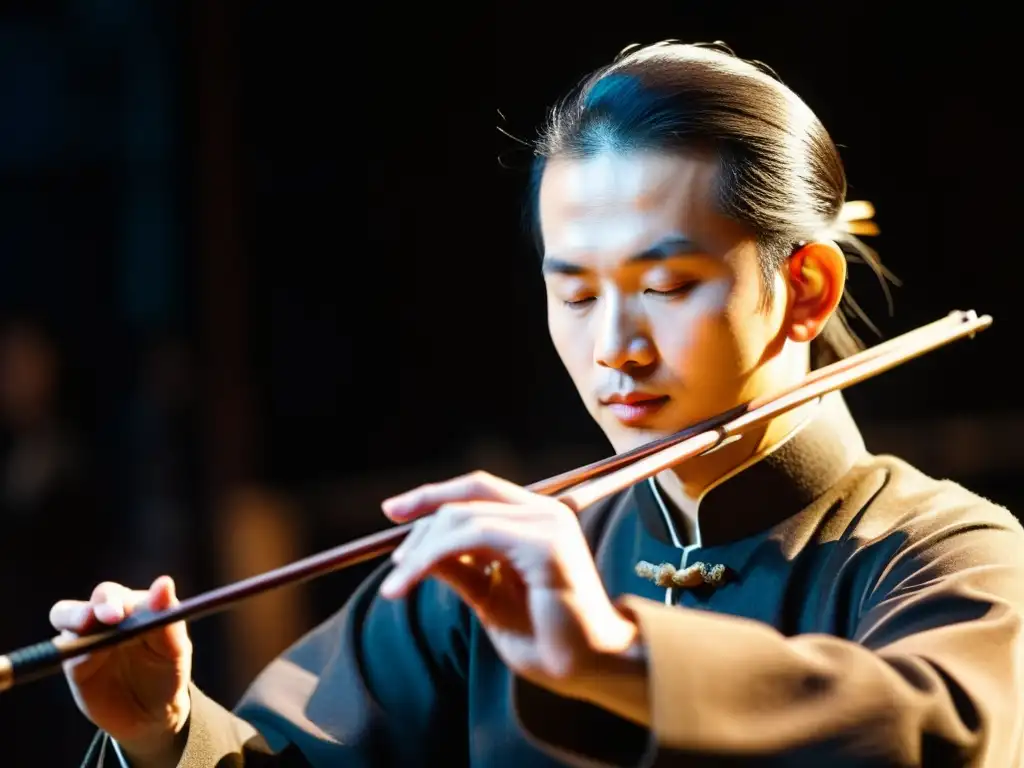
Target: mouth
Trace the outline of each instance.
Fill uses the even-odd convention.
[[[661,410],[669,401],[670,397],[636,393],[626,395],[614,395],[601,403],[622,423],[628,425],[637,425],[649,419]]]

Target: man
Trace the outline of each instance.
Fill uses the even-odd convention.
[[[392,521],[419,520],[409,538],[334,618],[314,630],[260,676],[233,715],[190,683],[191,646],[182,625],[155,632],[145,642],[69,664],[68,677],[80,707],[134,768],[157,766],[457,765],[514,766],[674,764],[1011,766],[1021,764],[1024,532],[1012,515],[952,483],[932,480],[899,459],[869,455],[840,397],[834,395],[778,418],[762,430],[595,505],[577,518],[567,507],[494,477],[476,474],[410,491],[383,504]],[[837,314],[846,277],[845,252],[871,253],[840,228],[847,182],[836,149],[816,117],[766,66],[737,59],[726,47],[668,43],[629,51],[591,77],[554,115],[539,146],[534,191],[552,340],[589,411],[619,452],[801,379],[811,365],[811,344],[842,355],[852,340]],[[96,622],[117,623],[139,603],[159,610],[175,603],[171,580],[161,577],[147,593],[101,584],[88,602],[63,601],[51,611],[55,627],[78,633]],[[703,574],[700,584],[666,588],[637,574],[647,562]]]

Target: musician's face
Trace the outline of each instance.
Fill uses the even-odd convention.
[[[806,369],[806,344],[801,357],[787,341],[791,293],[785,271],[774,276],[774,298],[767,303],[754,240],[743,227],[719,214],[712,200],[716,170],[714,159],[657,154],[604,154],[588,159],[552,160],[546,169],[540,191],[540,221],[545,249],[544,274],[547,288],[549,330],[555,346],[586,406],[619,452],[714,415],[803,374]]]

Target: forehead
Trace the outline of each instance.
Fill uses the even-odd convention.
[[[555,158],[545,168],[539,191],[539,222],[546,252],[571,253],[624,257],[644,249],[668,236],[682,236],[696,243],[709,253],[725,254],[746,237],[741,227],[720,214],[715,203],[718,165],[713,157],[701,155],[683,155],[642,152],[624,154],[611,151],[585,158]]]

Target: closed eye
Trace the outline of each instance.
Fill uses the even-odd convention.
[[[652,295],[658,297],[665,297],[667,298],[685,295],[692,291],[698,284],[695,280],[671,289],[663,291],[652,289],[645,290],[645,295]]]
[[[587,297],[582,299],[572,300],[565,300],[563,303],[568,307],[574,309],[581,309],[583,308],[595,300],[595,297]]]

